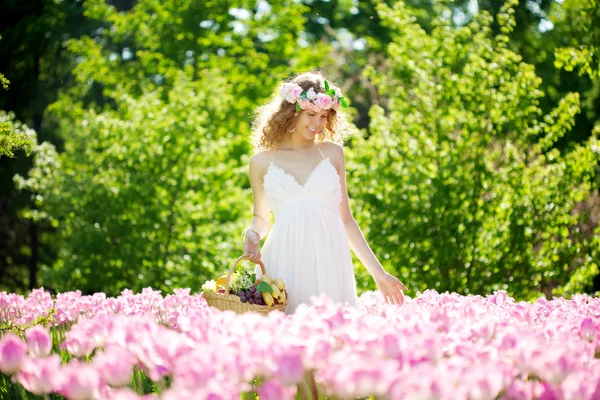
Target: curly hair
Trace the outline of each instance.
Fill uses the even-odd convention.
[[[252,126],[251,142],[255,149],[262,150],[268,150],[277,146],[294,125],[295,120],[302,111],[297,112],[294,104],[288,102],[281,98],[279,94],[280,85],[286,82],[295,83],[301,86],[303,90],[308,90],[312,87],[316,93],[325,93],[324,76],[317,70],[300,74],[293,78],[280,83],[267,103],[256,108],[254,112],[255,116]],[[316,142],[334,142],[343,146],[344,142],[344,137],[348,134],[346,129],[348,116],[340,108],[336,110],[332,108],[329,112],[323,133],[316,138]]]

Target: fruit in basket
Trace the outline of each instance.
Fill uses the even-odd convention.
[[[282,292],[280,291],[279,287],[272,282],[271,283],[272,292],[271,293],[274,299],[279,300]]]
[[[270,292],[273,298],[276,302],[281,304],[285,302],[287,297],[285,290],[285,285],[283,281],[279,278],[274,278],[276,279],[271,280],[268,290],[265,286],[265,291]]]
[[[221,275],[215,282],[217,286],[222,285],[220,286],[225,286],[226,284],[227,279],[227,275]]]
[[[264,274],[261,279],[262,282],[265,282],[269,284],[271,283],[271,278],[268,276],[270,275]]]
[[[266,305],[270,307],[274,305],[274,299],[270,292],[261,292],[262,297]]]
[[[282,291],[285,289],[285,284],[283,280],[279,278],[274,278],[271,283],[275,285]]]

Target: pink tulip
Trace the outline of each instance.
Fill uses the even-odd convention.
[[[588,341],[591,342],[595,339],[596,333],[595,325],[594,324],[591,318],[587,318],[583,319],[580,329],[580,335],[583,339]]]
[[[52,342],[51,338],[47,329],[41,326],[37,325],[30,328],[26,331],[26,336],[28,347],[29,354],[34,357],[48,356],[52,350]]]
[[[257,394],[259,395],[261,400],[278,400],[295,399],[297,392],[297,387],[293,386],[289,387],[273,381],[266,382],[256,390]]]
[[[304,368],[302,362],[302,358],[300,354],[281,354],[276,360],[277,369],[276,373],[279,380],[285,385],[295,385],[304,379]]]
[[[124,386],[130,383],[134,365],[135,365],[136,361],[135,357],[128,352],[117,346],[110,346],[103,352],[101,352],[95,355],[92,363],[101,378],[111,386],[118,387]]]
[[[112,400],[137,400],[145,398],[151,398],[151,396],[139,396],[135,391],[130,388],[121,388],[115,389],[109,391],[108,397]]]
[[[63,367],[60,372],[60,381],[58,393],[71,400],[86,400],[100,398],[99,394],[100,382],[98,374],[94,368],[89,364],[80,362],[76,360],[73,360]]]
[[[54,354],[47,357],[33,358],[26,358],[22,365],[17,377],[18,382],[28,391],[38,395],[49,394],[55,390],[55,382],[58,380],[57,373],[60,370],[61,360],[58,355]]]
[[[91,337],[85,336],[81,333],[72,331],[67,334],[67,339],[60,345],[61,349],[66,349],[69,353],[75,357],[80,358],[89,356],[91,354],[95,347]]]
[[[27,350],[27,346],[25,342],[15,335],[10,332],[0,339],[0,371],[1,371],[7,374],[11,374],[18,371],[26,356]]]
[[[350,390],[353,396],[364,397],[368,397],[372,395],[381,396],[387,392],[392,381],[392,376],[396,369],[391,363],[382,363],[378,369],[358,369],[359,365],[351,375],[348,384]]]

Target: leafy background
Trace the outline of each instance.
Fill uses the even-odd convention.
[[[197,291],[205,280],[221,274],[244,251],[239,238],[253,215],[247,165],[253,151],[248,137],[255,107],[268,100],[280,79],[319,67],[350,98],[352,122],[345,152],[350,206],[368,242],[387,271],[399,277],[414,293],[427,289],[482,295],[501,288],[521,300],[599,290],[600,211],[598,168],[600,121],[600,8],[595,0],[535,1],[360,1],[356,0],[238,1],[213,0],[71,1],[38,0],[30,2],[8,2],[0,19],[0,70],[3,74],[0,121],[0,290],[23,293],[40,286],[56,291],[104,292],[114,296],[126,288],[137,291],[149,286],[169,293],[182,286]],[[360,292],[376,289],[373,280],[353,255]]]

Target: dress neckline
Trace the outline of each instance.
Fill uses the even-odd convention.
[[[303,189],[306,187],[306,186],[311,180],[315,173],[322,164],[326,161],[330,161],[329,157],[326,157],[321,160],[310,173],[307,178],[306,181],[302,184],[297,180],[295,176],[289,173],[282,168],[278,166],[272,161],[270,163],[269,168],[273,167],[277,169],[282,172],[285,176],[287,176],[298,186]]]
[[[276,165],[274,161],[275,159],[275,153],[277,149],[277,145],[275,148],[273,153],[273,157],[269,167],[274,167],[278,169],[285,175],[291,178],[300,188],[304,189],[307,184],[311,179],[315,172],[324,161],[329,160],[329,157],[325,157],[317,143],[315,142],[314,144],[320,152],[323,159],[315,166],[308,176],[303,184],[300,183],[296,177],[288,172],[282,168]]]

